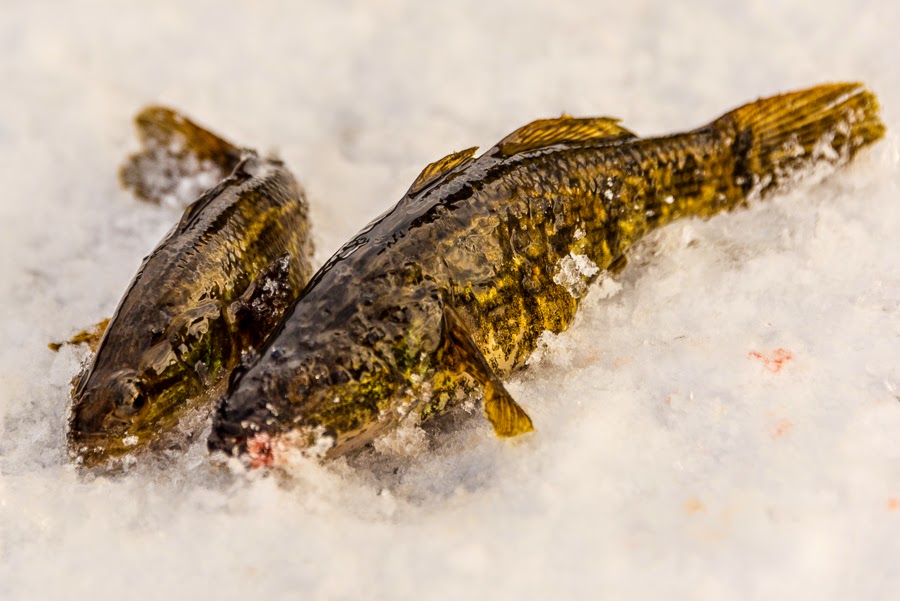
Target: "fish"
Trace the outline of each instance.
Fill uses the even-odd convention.
[[[645,235],[679,218],[709,218],[785,189],[807,176],[832,170],[884,135],[876,96],[859,83],[833,83],[761,99],[732,110],[703,127],[670,136],[641,138],[610,117],[541,119],[516,130],[478,157],[471,147],[428,164],[397,204],[347,242],[313,277],[252,363],[239,368],[214,416],[208,447],[212,453],[255,467],[286,465],[298,454],[329,460],[358,450],[409,424],[421,424],[463,403],[478,401],[498,438],[515,437],[535,430],[533,420],[504,387],[503,380],[523,368],[544,332],[560,333],[571,324],[579,303],[598,276],[623,267],[629,249]]]
[[[202,430],[236,366],[253,357],[312,275],[313,246],[309,221],[309,205],[303,190],[281,160],[259,156],[255,151],[239,148],[201,127],[170,108],[153,106],[142,111],[135,120],[145,149],[129,158],[121,173],[123,183],[146,201],[179,205],[179,195],[196,192],[196,185],[214,184],[185,208],[180,220],[144,260],[111,318],[75,336],[71,343],[86,343],[96,350],[90,362],[73,382],[67,437],[68,452],[76,464],[87,468],[125,466],[141,453],[184,449]]]

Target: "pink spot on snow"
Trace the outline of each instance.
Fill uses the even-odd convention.
[[[780,419],[777,423],[773,431],[773,438],[778,438],[784,436],[792,430],[794,426],[793,422],[787,419]]]
[[[786,362],[791,361],[793,357],[792,353],[788,350],[781,348],[773,350],[771,356],[767,356],[761,353],[754,351],[748,353],[748,357],[762,361],[766,369],[772,373],[776,373],[780,372]]]

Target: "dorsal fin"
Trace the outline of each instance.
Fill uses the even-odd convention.
[[[635,134],[619,125],[619,119],[608,117],[584,118],[575,118],[568,115],[564,115],[558,118],[537,120],[518,129],[507,136],[496,145],[500,152],[507,156],[520,152],[567,142],[583,142],[605,140],[637,138]]]
[[[443,175],[447,173],[455,168],[460,167],[470,162],[478,147],[478,146],[456,152],[446,156],[426,166],[413,183],[406,195],[412,195],[420,191]]]
[[[179,232],[183,232],[188,229],[193,221],[203,210],[207,206],[227,188],[253,176],[244,171],[244,167],[249,160],[256,158],[256,153],[252,151],[245,151],[239,162],[235,167],[231,174],[222,180],[215,186],[207,190],[196,200],[189,205],[185,210],[177,226],[175,231]]]

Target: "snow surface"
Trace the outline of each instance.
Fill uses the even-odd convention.
[[[41,3],[8,0],[0,13],[0,178],[0,487],[0,599],[679,599],[896,599],[900,590],[900,227],[900,41],[900,11],[892,0],[840,2],[412,2],[158,2],[139,10],[111,0]],[[497,440],[477,413],[434,435],[420,454],[372,455],[353,464],[304,462],[282,479],[210,468],[203,448],[115,477],[80,477],[65,458],[64,437],[68,383],[86,354],[67,348],[54,355],[45,345],[104,318],[113,309],[142,258],[178,218],[178,210],[139,203],[117,186],[115,170],[136,144],[129,119],[147,102],[170,104],[239,143],[266,151],[275,146],[309,191],[321,262],[355,231],[398,199],[424,165],[456,149],[490,144],[529,120],[561,114],[619,116],[628,128],[647,135],[697,126],[750,99],[827,80],[865,80],[881,97],[890,138],[827,182],[709,221],[676,223],[645,242],[616,281],[590,291],[571,331],[554,338],[509,389],[534,418],[537,433],[511,443]],[[423,443],[414,429],[381,446],[389,447]]]

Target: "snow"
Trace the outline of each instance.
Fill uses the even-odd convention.
[[[1,599],[215,598],[220,599],[660,599],[894,599],[900,589],[900,369],[900,129],[899,12],[893,2],[702,2],[362,2],[233,4],[209,1],[157,2],[140,10],[109,0],[76,3],[6,3],[0,23],[0,168],[5,194],[0,206],[0,573]],[[321,261],[402,195],[423,166],[455,149],[489,145],[532,119],[560,115],[613,115],[642,136],[696,127],[747,100],[828,80],[863,80],[879,94],[890,137],[822,183],[713,220],[675,223],[636,248],[625,271],[588,291],[571,331],[548,339],[542,358],[506,386],[533,418],[537,431],[521,440],[498,441],[476,410],[429,431],[425,450],[326,463],[303,457],[282,477],[209,462],[202,440],[184,454],[134,466],[117,476],[80,476],[65,458],[64,433],[68,386],[86,353],[67,347],[54,354],[46,346],[108,316],[145,255],[180,216],[178,208],[140,203],[118,187],[115,174],[123,158],[137,148],[130,119],[145,103],[169,104],[242,145],[265,152],[275,147],[308,191]]]
[[[375,451],[384,455],[393,455],[414,457],[429,452],[427,433],[419,425],[419,414],[412,412],[402,418],[399,426],[374,442]]]
[[[596,275],[601,269],[586,255],[571,252],[558,261],[553,281],[557,284],[562,286],[575,298],[580,298],[588,292],[589,288],[587,283],[590,277]]]
[[[208,160],[199,160],[195,154],[185,153],[182,148],[159,148],[151,140],[148,144],[146,160],[141,163],[142,172],[145,176],[146,188],[152,197],[160,199],[162,203],[174,207],[185,207],[206,190],[215,185],[228,174]]]

